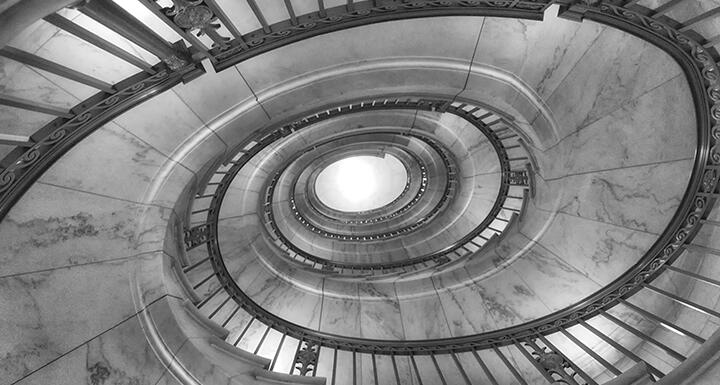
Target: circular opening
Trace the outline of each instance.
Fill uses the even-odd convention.
[[[382,157],[378,156],[354,156],[342,159],[329,165],[321,171],[316,180],[315,189],[318,199],[327,206],[333,209],[348,212],[356,212],[370,210],[382,207],[390,203],[398,197],[403,191],[407,182],[407,173],[403,164],[394,156],[386,154]]]

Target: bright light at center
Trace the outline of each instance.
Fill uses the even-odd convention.
[[[345,158],[331,164],[321,171],[317,178],[315,187],[318,198],[326,205],[337,210],[350,212],[370,210],[381,207],[391,202],[403,192],[407,179],[406,169],[399,160],[393,156],[387,155],[385,157],[367,156],[357,156]]]
[[[338,192],[347,199],[353,202],[357,202],[367,198],[373,194],[377,187],[376,177],[370,164],[364,157],[351,157],[337,162],[338,171],[338,175],[336,183]]]

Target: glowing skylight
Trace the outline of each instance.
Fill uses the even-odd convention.
[[[372,156],[360,156],[348,157],[331,164],[321,171],[317,178],[315,187],[318,198],[326,205],[331,208],[342,211],[351,212],[370,210],[384,206],[396,199],[403,191],[407,181],[407,176],[405,168],[401,162],[393,156],[387,154],[384,158]]]

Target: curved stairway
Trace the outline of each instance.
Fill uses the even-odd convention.
[[[562,16],[587,19],[580,24],[555,18],[545,1],[520,1],[500,11],[489,4],[383,1],[378,2],[204,1],[221,27],[205,27],[198,38],[160,10],[170,1],[142,1],[125,16],[113,2],[95,0],[71,10],[60,0],[41,7],[11,1],[0,7],[0,21],[45,18],[22,30],[4,22],[3,33],[23,31],[0,51],[4,71],[0,101],[5,129],[2,134],[0,252],[2,256],[2,383],[197,383],[457,384],[556,383],[712,383],[718,342],[718,210],[712,210],[717,196],[718,163],[714,105],[698,106],[700,95],[715,102],[715,46],[718,34],[712,2],[559,2]],[[299,230],[294,212],[249,223],[235,223],[215,199],[224,187],[228,201],[271,203],[244,180],[268,182],[252,159],[264,146],[295,129],[301,119],[381,102],[431,114],[449,109],[483,122],[508,150],[509,167],[502,176],[510,195],[490,226],[431,243],[421,259],[387,260],[383,266],[322,258],[271,229]],[[379,325],[377,334],[354,333],[355,325],[334,325],[304,308],[312,296],[329,315],[358,313],[360,328],[381,313],[413,331],[398,334],[392,325]],[[657,31],[680,31],[694,40],[687,56],[671,50]],[[439,303],[446,318],[455,300],[457,327],[438,332],[427,308]],[[273,302],[251,288],[270,281],[289,301]],[[516,292],[501,300],[486,290],[504,285]],[[484,321],[462,313],[479,302],[486,313]],[[121,28],[116,21],[135,19],[151,30]],[[362,290],[355,305],[345,297],[348,290]],[[161,43],[183,38],[189,49]],[[495,17],[544,18],[544,23]],[[329,18],[325,26],[310,25],[317,18]],[[442,188],[425,199],[441,199]],[[67,60],[69,52],[88,60]],[[706,68],[690,67],[690,57]]]

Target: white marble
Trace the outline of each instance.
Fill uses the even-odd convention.
[[[599,284],[604,285],[609,283],[637,262],[655,241],[658,236],[655,235],[560,213],[554,218],[547,231],[537,242]],[[579,238],[584,241],[578,243]]]
[[[547,179],[560,177],[566,175],[689,158],[693,156],[696,144],[695,119],[687,82],[681,75],[662,84],[641,96],[624,104],[619,108],[601,117],[593,123],[562,140],[557,147],[543,154],[537,153],[541,176]],[[636,150],[640,147],[648,149],[644,151]]]
[[[359,283],[359,294],[361,302],[360,322],[361,324],[362,336],[366,338],[387,339],[405,339],[399,303],[393,285],[377,283],[372,284],[368,283]]]
[[[449,324],[440,298],[436,292],[432,280],[417,280],[404,283],[404,285],[396,286],[396,290],[398,298],[406,339],[410,340],[443,338],[450,335]]]
[[[210,130],[206,128],[201,120],[195,113],[175,92],[167,91],[117,117],[114,122],[150,145],[156,150],[177,161],[194,171],[199,170],[209,159],[225,152],[227,148],[223,142]],[[192,147],[191,152],[183,151],[184,156],[176,153],[176,149],[184,145],[187,140]],[[190,138],[198,138],[196,142]],[[153,120],[147,117],[153,115]]]
[[[588,278],[587,273],[582,272],[577,269],[539,245],[535,244],[532,249],[512,264],[510,268],[523,278],[529,289],[536,293],[538,299],[552,311],[560,310],[588,296],[602,287]]]
[[[140,202],[148,185],[152,183],[156,173],[166,162],[167,158],[146,143],[114,124],[110,123],[99,129],[85,139],[83,145],[74,147],[63,157],[52,166],[41,176],[40,181],[65,187],[131,201]],[[106,150],[111,147],[113,151]]]
[[[320,74],[308,74],[293,80],[291,89],[282,83],[281,88],[271,88],[261,91],[255,90],[260,102],[271,117],[279,119],[325,107],[329,103],[341,103],[346,100],[366,99],[396,93],[427,93],[451,96],[457,94],[464,86],[467,75],[464,68],[465,64],[444,59],[384,59],[376,62],[368,61],[361,64],[353,63],[333,67],[332,71],[325,71]],[[337,95],[342,95],[343,99],[338,99]]]
[[[606,28],[567,76],[547,99],[548,104],[558,121],[562,137],[574,132],[605,116],[681,73],[679,65],[666,53],[641,39],[615,29]],[[676,96],[672,100],[676,102],[682,97]]]
[[[131,259],[125,259],[57,269],[8,277],[0,279],[1,293],[0,306],[2,318],[0,333],[4,342],[1,354],[4,358],[2,368],[2,379],[17,379],[77,347],[135,314],[136,309],[131,292],[131,276],[139,265],[164,256],[155,254],[147,254]],[[157,287],[163,283],[155,281],[156,288],[146,286],[142,290],[148,294],[144,299],[148,303],[164,295]]]
[[[451,287],[447,280],[440,277],[433,277],[432,279],[438,289],[437,292],[446,318],[450,328],[450,335],[455,337],[475,334],[492,330],[496,328],[495,322],[483,303],[479,301],[481,294],[477,286],[471,283],[470,278],[464,270],[458,270],[456,274],[460,280],[469,282],[467,284],[461,285],[455,284]]]
[[[548,307],[540,301],[536,293],[524,282],[523,278],[513,270],[505,269],[490,277],[475,282],[480,301],[487,310],[498,328],[507,327],[528,321],[549,313]]]
[[[379,58],[421,56],[426,57],[455,58],[469,61],[472,56],[475,44],[482,22],[482,17],[438,17],[436,18],[393,21],[358,27],[318,36],[277,49],[250,59],[236,66],[246,78],[251,87],[256,93],[272,85],[313,70],[317,70],[342,63],[348,63]],[[316,55],[317,47],[322,47],[324,55]],[[376,43],[383,40],[383,44]]]
[[[167,370],[158,359],[146,340],[140,325],[136,317],[131,317],[104,333],[84,343],[60,358],[19,381],[17,385],[46,384],[156,384]],[[1,383],[6,384],[13,383],[13,378],[4,376]]]
[[[179,84],[173,88],[173,92],[177,94],[204,123],[209,123],[218,116],[237,104],[249,98],[255,98],[238,71],[234,68],[230,68],[220,72],[214,72],[210,71],[198,78],[186,84]]]
[[[128,257],[144,251],[162,251],[164,238],[151,241],[146,237],[146,242],[141,242],[137,230],[142,219],[138,216],[148,207],[129,202],[43,184],[35,184],[23,197],[10,212],[0,225],[0,251],[3,276],[76,265],[81,265]],[[159,213],[162,209],[156,208],[151,210]]]
[[[659,234],[663,231],[677,209],[686,189],[689,177],[692,171],[693,163],[691,159],[677,161],[576,175],[548,182],[543,188],[562,197],[558,211],[568,214],[642,231]],[[544,209],[554,210],[552,206]]]

